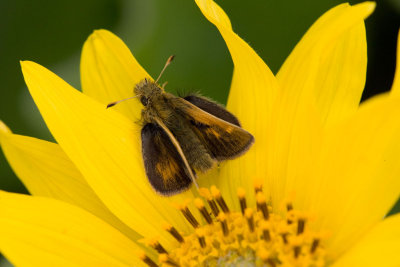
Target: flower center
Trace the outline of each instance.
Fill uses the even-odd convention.
[[[307,216],[293,208],[291,202],[286,203],[284,212],[274,213],[271,206],[267,204],[265,196],[262,192],[262,188],[258,183],[255,187],[256,201],[256,207],[247,207],[245,189],[239,188],[237,194],[241,210],[236,212],[229,209],[220,192],[214,185],[210,190],[204,188],[200,189],[200,193],[207,203],[208,207],[202,199],[196,198],[194,203],[204,220],[203,226],[195,217],[186,204],[182,204],[177,207],[194,229],[193,233],[184,236],[170,224],[163,226],[179,243],[178,247],[168,252],[155,240],[147,240],[146,244],[156,250],[159,254],[159,265],[143,254],[140,258],[151,267],[159,266],[293,266],[325,266],[325,252],[321,245],[321,234],[307,228]]]

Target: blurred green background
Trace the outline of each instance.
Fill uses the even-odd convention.
[[[226,46],[215,28],[202,15],[192,0],[88,0],[84,1],[72,0],[49,1],[45,0],[0,0],[0,117],[15,133],[32,136],[48,140],[53,140],[30,96],[24,83],[18,60],[34,60],[52,71],[80,90],[79,64],[81,48],[85,40],[94,29],[104,28],[112,31],[124,40],[140,63],[153,77],[157,76],[168,56],[172,54],[176,55],[175,61],[164,76],[169,83],[167,88],[200,90],[204,94],[222,103],[226,102],[232,71],[232,63]],[[235,31],[254,48],[275,73],[298,41],[312,23],[327,10],[343,1],[331,0],[327,1],[315,0],[258,0],[248,1],[230,0],[228,1],[217,1],[229,15]],[[368,44],[368,75],[364,99],[379,92],[389,90],[392,82],[395,65],[395,56],[397,32],[400,25],[400,0],[379,0],[375,13],[366,21]],[[27,192],[23,186],[14,175],[2,153],[0,153],[0,189],[16,192]],[[352,5],[362,1],[349,1]],[[0,266],[9,264],[2,260]],[[400,207],[394,209],[399,212]]]

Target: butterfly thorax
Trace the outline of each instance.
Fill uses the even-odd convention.
[[[172,118],[174,114],[173,110],[168,99],[168,93],[161,94],[155,94],[151,95],[151,97],[147,99],[147,102],[142,111],[142,119],[144,123],[157,123],[156,119],[160,120],[166,124],[166,127],[170,125],[169,121],[174,119]]]

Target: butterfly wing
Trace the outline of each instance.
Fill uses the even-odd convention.
[[[203,144],[205,144],[207,148],[215,159],[219,161],[236,158],[248,150],[254,142],[254,138],[250,133],[234,124],[219,118],[201,109],[195,105],[181,98],[173,98],[175,108],[181,115],[189,121],[191,127]]]
[[[215,116],[216,117],[233,124],[240,127],[240,123],[236,117],[222,106],[219,104],[205,97],[197,95],[192,94],[184,97],[185,100],[191,103],[201,109]]]
[[[181,192],[189,188],[192,182],[181,156],[180,155],[167,134],[160,126],[154,123],[147,123],[143,128],[141,132],[142,146],[142,153],[146,174],[153,188],[161,194],[167,196]]]

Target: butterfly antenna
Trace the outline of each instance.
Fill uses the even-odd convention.
[[[175,56],[173,55],[171,55],[167,60],[163,68],[155,82],[156,83],[158,82],[162,75],[165,70],[172,61],[173,60]]]
[[[106,108],[110,108],[110,107],[114,106],[119,103],[130,99],[138,97],[139,96],[134,96],[127,98],[113,102],[109,103]]]
[[[165,86],[169,83],[167,81],[163,83],[161,87],[164,91]]]

